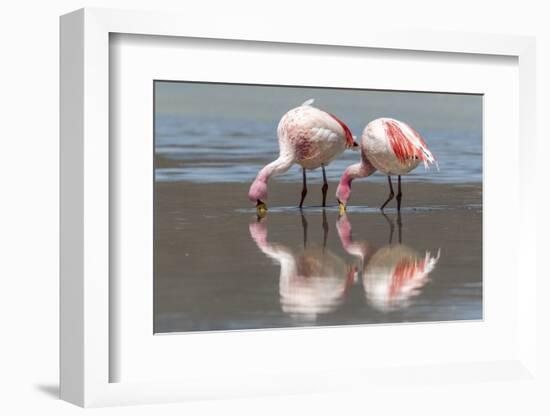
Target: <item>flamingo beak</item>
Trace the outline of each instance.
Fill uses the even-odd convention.
[[[344,203],[343,203],[339,200],[338,199],[339,209],[339,215],[344,215],[346,211],[346,207]]]
[[[267,207],[265,203],[260,200],[257,200],[256,208],[257,210],[257,215],[261,218],[262,218],[266,215],[267,211]]]

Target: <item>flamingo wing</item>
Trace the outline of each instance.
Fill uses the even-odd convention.
[[[353,144],[353,138],[348,128],[333,116],[326,112],[309,105],[302,105],[286,113],[281,120],[278,127],[279,142],[281,147],[296,155],[298,160],[308,162],[306,168],[313,169],[327,163],[344,150],[342,144],[347,145],[350,137]]]
[[[332,114],[327,112],[328,115],[339,124],[343,131],[346,141],[348,147],[354,147],[358,145],[354,142],[354,138],[350,130],[346,124],[336,116]],[[310,98],[303,103],[302,106],[312,107],[314,103],[314,99]],[[327,125],[327,123],[321,123],[325,125],[320,127],[324,127],[330,129]],[[334,132],[337,133],[339,132]]]
[[[428,168],[429,164],[437,164],[436,160],[419,133],[406,124],[392,119],[386,119],[384,122],[385,131],[391,147],[395,155],[401,162],[405,163],[410,160],[415,159],[419,159],[423,161],[425,168]]]
[[[300,160],[320,160],[324,158],[326,153],[332,153],[331,150],[334,146],[338,146],[342,136],[327,126],[319,125],[320,126],[310,127],[304,131],[299,135],[295,136],[295,150]]]
[[[414,294],[414,290],[423,285],[427,280],[429,274],[433,271],[439,260],[440,256],[440,250],[438,250],[437,256],[433,257],[430,252],[425,252],[425,257],[421,259],[411,256],[406,256],[401,259],[394,268],[389,289],[389,296],[391,300],[396,297],[405,290],[411,291],[411,294]]]
[[[346,140],[347,146],[351,148],[357,146],[357,145],[354,140],[354,138],[350,130],[346,124],[334,115],[330,113],[328,113],[333,119],[337,121],[337,122],[342,128],[343,129]]]

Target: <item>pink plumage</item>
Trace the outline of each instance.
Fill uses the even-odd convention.
[[[309,100],[300,106],[290,110],[281,118],[277,130],[279,145],[279,157],[261,169],[251,186],[248,195],[250,200],[265,209],[265,202],[267,198],[267,182],[272,177],[283,174],[294,164],[300,165],[303,169],[303,176],[304,180],[302,194],[301,206],[307,192],[306,181],[306,170],[312,170],[321,167],[323,171],[323,206],[325,205],[327,184],[324,168],[335,158],[347,148],[357,146],[353,139],[350,129],[339,119],[335,116],[312,106],[313,100]]]
[[[379,118],[367,124],[361,138],[361,162],[348,167],[342,175],[336,194],[337,198],[344,207],[351,193],[351,183],[354,179],[371,175],[377,170],[387,175],[390,187],[390,195],[383,205],[382,209],[394,196],[391,180],[392,175],[398,176],[398,189],[397,198],[399,211],[401,199],[401,175],[406,175],[414,169],[422,162],[427,169],[431,163],[437,165],[435,158],[418,132],[404,122],[389,118]]]
[[[341,304],[348,289],[354,282],[355,268],[349,267],[341,257],[334,254],[328,249],[317,247],[308,248],[298,251],[281,244],[268,242],[267,229],[265,222],[254,222],[249,225],[250,235],[261,251],[268,257],[280,265],[279,288],[281,306],[284,312],[314,317],[320,314],[331,312]]]
[[[421,253],[401,243],[388,245],[377,249],[366,241],[353,241],[351,234],[351,224],[344,213],[337,221],[337,230],[343,247],[347,253],[361,260],[362,266],[361,274],[366,298],[374,308],[384,311],[390,311],[407,307],[415,296],[419,294],[421,289],[429,280],[430,273],[435,269],[440,257],[440,249],[435,257],[428,251]]]
[[[383,121],[387,137],[394,153],[397,158],[401,163],[406,164],[411,160],[422,160],[426,165],[426,163],[435,161],[425,142],[417,132],[409,126],[404,123],[391,119],[385,119]]]
[[[353,135],[347,125],[334,115],[329,113],[340,125],[344,131],[345,133],[346,141],[348,146],[351,147],[357,146],[357,145],[354,141]]]

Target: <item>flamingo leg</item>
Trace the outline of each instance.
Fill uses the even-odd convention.
[[[395,227],[393,222],[383,211],[382,214],[388,223],[390,227],[389,243],[387,244],[392,245],[393,236]]]
[[[304,249],[305,249],[307,245],[308,233],[308,223],[306,218],[302,212],[301,214],[301,218],[303,233],[303,245]]]
[[[322,207],[325,207],[326,205],[326,199],[328,188],[328,184],[326,176],[325,167],[326,166],[322,165],[323,181],[322,192],[323,194]]]
[[[329,228],[325,210],[323,210],[322,214],[322,218],[323,224],[322,222],[323,230],[323,252],[326,247]]]
[[[306,171],[304,167],[303,169],[303,187],[301,195],[301,199],[300,201],[299,208],[302,208],[304,200],[307,194],[306,174]]]
[[[394,193],[392,182],[391,180],[391,176],[388,175],[388,181],[390,189],[390,193],[387,199],[381,207],[380,209],[383,211],[386,205],[393,199],[395,194]]]
[[[402,244],[402,226],[401,215],[400,211],[398,211],[397,216],[398,234],[398,243],[401,244]]]
[[[397,204],[397,208],[398,212],[400,212],[401,206],[402,195],[401,186],[401,175],[398,175],[398,192],[396,196]]]

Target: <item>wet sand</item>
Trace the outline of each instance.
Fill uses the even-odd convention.
[[[387,197],[387,185],[365,181],[355,183],[345,223],[340,220],[334,198],[336,183],[330,182],[327,210],[320,209],[321,193],[320,184],[311,182],[302,217],[297,207],[302,184],[273,181],[270,185],[268,216],[258,224],[254,209],[246,198],[248,187],[247,183],[222,183],[156,182],[155,188],[154,332],[174,332],[332,325],[482,319],[482,228],[481,183],[452,184],[412,183],[405,179],[403,185],[403,209],[400,228],[391,202],[385,218],[377,208]],[[403,261],[390,264],[395,256],[413,260],[414,265],[424,267],[424,275],[412,275],[409,267],[397,278],[386,280],[385,270],[403,268]],[[365,258],[352,251],[358,247],[365,249]],[[427,252],[434,267],[428,272]],[[388,262],[386,269],[374,266],[378,263]],[[345,227],[349,227],[352,235],[345,237]],[[399,227],[403,239],[399,245]]]

